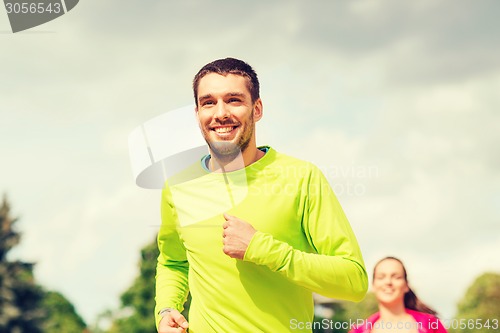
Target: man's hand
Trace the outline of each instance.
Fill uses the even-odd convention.
[[[234,216],[224,213],[224,217],[226,221],[223,225],[223,252],[227,255],[233,258],[239,259],[243,259],[251,239],[256,232],[252,225]]]
[[[183,315],[176,310],[172,309],[165,314],[160,321],[158,328],[158,333],[185,333],[188,327],[188,323]]]

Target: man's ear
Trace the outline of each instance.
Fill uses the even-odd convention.
[[[263,114],[263,106],[262,101],[259,97],[256,102],[255,101],[253,111],[254,121],[256,122],[260,120],[262,118]]]

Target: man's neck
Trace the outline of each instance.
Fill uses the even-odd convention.
[[[211,157],[208,163],[208,167],[210,171],[215,172],[229,172],[238,170],[242,169],[258,160],[263,157],[265,153],[259,149],[255,146],[249,146],[245,151],[241,152],[234,158],[228,161],[226,161],[219,159],[213,154],[211,154]]]

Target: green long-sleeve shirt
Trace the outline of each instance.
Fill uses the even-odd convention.
[[[312,164],[284,155],[269,148],[263,158],[243,169],[225,174],[208,172],[198,165],[200,176],[164,190],[162,196],[162,224],[158,237],[159,251],[156,282],[156,314],[161,308],[170,307],[181,310],[189,289],[192,297],[189,317],[190,333],[218,332],[311,332],[306,329],[298,329],[301,323],[310,323],[313,319],[312,291],[333,298],[360,301],[367,291],[367,276],[359,246],[344,213],[324,175]],[[257,231],[250,242],[243,261],[231,258],[222,252],[223,211],[251,223]]]

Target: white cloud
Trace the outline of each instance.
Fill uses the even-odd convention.
[[[500,266],[493,254],[498,252],[498,199],[500,157],[495,152],[500,141],[498,36],[494,2],[454,5],[429,1],[412,4],[412,11],[395,2],[310,3],[286,2],[216,5],[204,2],[170,3],[157,1],[147,5],[130,1],[109,1],[98,6],[83,1],[67,15],[45,26],[51,33],[1,34],[0,73],[0,110],[3,126],[1,143],[3,176],[0,187],[7,190],[15,211],[19,212],[24,238],[18,256],[37,261],[37,275],[45,285],[65,292],[90,323],[97,312],[117,304],[119,295],[135,277],[139,250],[152,236],[158,216],[159,193],[134,189],[126,148],[128,132],[145,121],[168,110],[191,103],[190,81],[198,68],[217,57],[240,56],[257,68],[261,81],[265,115],[258,127],[259,144],[269,143],[281,151],[315,162],[329,176],[360,240],[368,266],[387,254],[399,255],[411,270],[410,276],[420,296],[448,317],[474,276]],[[8,27],[7,19],[0,16],[0,26]]]
[[[79,306],[79,311],[89,320],[106,309],[118,306],[119,295],[128,288],[138,272],[139,249],[154,240],[159,224],[159,191],[147,191],[138,189],[130,184],[116,189],[98,189],[68,206],[61,205],[61,209],[53,212],[53,216],[39,224],[31,225],[23,240],[22,251],[17,254],[37,262],[36,277],[44,285],[50,288],[62,291]]]
[[[436,308],[447,320],[455,313],[457,300],[462,297],[469,283],[486,270],[500,270],[500,263],[496,255],[500,248],[497,235],[499,214],[493,203],[492,197],[498,196],[500,179],[490,155],[498,141],[496,115],[491,115],[491,110],[499,108],[500,102],[491,87],[498,87],[498,74],[491,74],[453,83],[392,88],[392,83],[379,89],[384,93],[382,107],[370,111],[377,113],[376,120],[369,132],[356,133],[335,124],[335,120],[309,126],[307,133],[300,133],[296,139],[284,147],[287,152],[315,162],[319,166],[329,166],[330,170],[375,170],[359,174],[351,172],[325,172],[333,184],[361,184],[366,191],[361,194],[336,191],[360,241],[369,271],[373,268],[374,263],[386,255],[396,255],[412,268],[410,278],[422,299]]]

